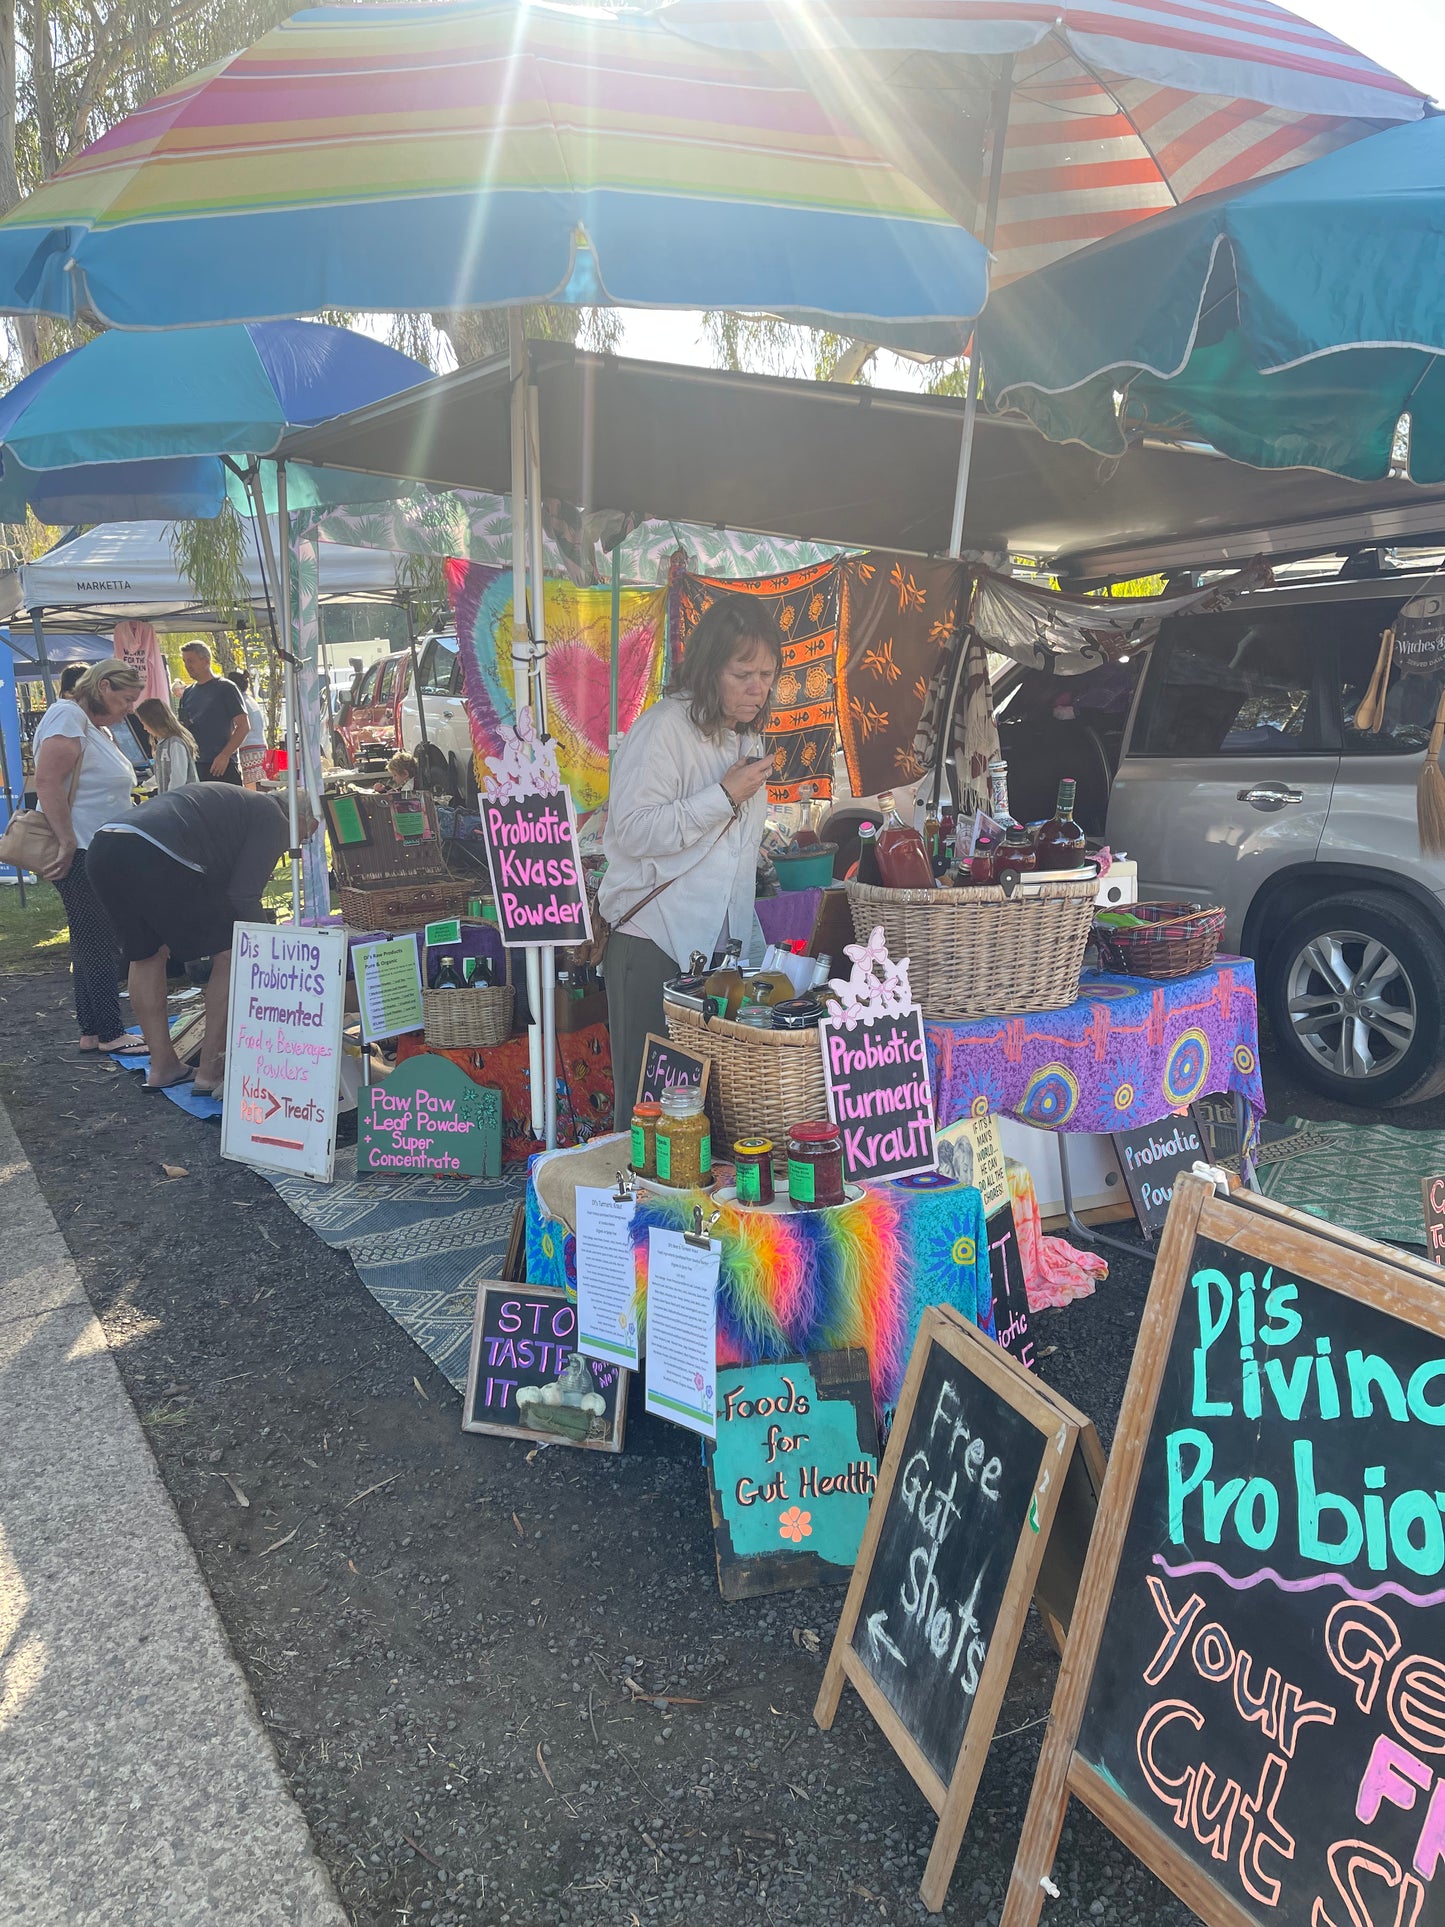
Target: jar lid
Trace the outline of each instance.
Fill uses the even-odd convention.
[[[632,1114],[634,1118],[640,1117],[648,1120],[660,1117],[662,1113],[662,1106],[660,1102],[653,1100],[642,1100],[635,1104]]]
[[[701,1113],[703,1106],[702,1092],[694,1087],[683,1086],[670,1088],[664,1091],[661,1102],[662,1113],[670,1117],[685,1117]]]
[[[773,1148],[772,1141],[767,1139],[741,1140],[735,1142],[733,1148],[736,1156],[754,1156],[771,1155]]]
[[[826,1121],[801,1123],[790,1126],[789,1134],[794,1140],[805,1143],[822,1143],[839,1137],[839,1130],[835,1124]]]

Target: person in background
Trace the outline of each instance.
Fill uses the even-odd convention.
[[[65,909],[71,944],[73,991],[82,1051],[110,1051],[126,1043],[118,993],[120,955],[116,934],[86,875],[85,852],[101,825],[129,811],[135,771],[130,759],[111,737],[110,726],[131,714],[145,685],[139,672],[117,659],[107,659],[84,670],[70,699],[53,702],[41,719],[34,738],[36,803],[61,844],[57,858],[44,872],[55,885]]]
[[[196,745],[190,733],[181,723],[169,705],[157,698],[147,698],[137,704],[135,713],[152,742],[157,795],[198,780],[195,761]]]
[[[221,781],[240,786],[242,779],[236,757],[252,726],[240,690],[231,681],[216,675],[210,646],[198,641],[185,644],[181,650],[184,667],[193,686],[186,689],[178,704],[179,720],[191,734],[197,746],[196,757],[200,781]]]
[[[624,1127],[638,1082],[647,1033],[664,1034],[663,984],[684,969],[693,950],[709,957],[731,937],[747,946],[752,932],[756,868],[766,817],[765,783],[770,765],[760,733],[783,652],[781,638],[772,619],[747,596],[723,594],[708,608],[687,642],[683,661],[663,699],[644,711],[625,736],[614,762],[603,848],[609,863],[599,893],[600,910],[611,926],[605,963],[617,1120]]]
[[[156,1091],[191,1080],[192,1074],[173,1051],[167,1019],[167,959],[213,959],[205,993],[205,1040],[193,1084],[199,1094],[220,1096],[223,1081],[233,923],[269,921],[261,902],[266,885],[289,840],[286,795],[215,784],[193,784],[172,790],[98,830],[87,853],[86,868],[95,895],[113,920],[129,970],[129,996],[151,1057],[144,1088]],[[313,835],[317,823],[304,794],[297,800],[301,842]]]
[[[86,673],[86,664],[69,664],[61,672],[57,686],[59,698],[73,699],[76,686]]]
[[[261,773],[267,744],[265,712],[253,693],[249,671],[241,669],[232,673],[231,680],[241,693],[250,728],[240,748],[239,758],[242,781],[246,788],[256,790]]]
[[[399,752],[390,757],[386,767],[392,788],[396,793],[410,794],[415,792],[417,784],[418,766],[415,757],[403,752]]]

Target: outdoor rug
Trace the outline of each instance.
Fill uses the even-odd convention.
[[[1261,1191],[1277,1202],[1380,1241],[1424,1245],[1425,1237],[1421,1179],[1445,1174],[1445,1132],[1339,1122],[1302,1124],[1300,1120],[1289,1120],[1299,1126],[1298,1134],[1262,1151],[1257,1164]]]
[[[525,1195],[525,1169],[494,1180],[457,1180],[419,1175],[339,1174],[330,1185],[284,1174],[261,1172],[302,1222],[329,1245],[348,1252],[365,1287],[460,1392],[466,1383],[477,1281],[500,1276],[514,1211]]]

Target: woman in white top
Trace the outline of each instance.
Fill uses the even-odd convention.
[[[600,908],[612,927],[605,963],[617,1121],[624,1127],[638,1083],[647,1033],[664,1033],[662,985],[685,968],[693,950],[709,957],[731,937],[747,944],[752,930],[756,867],[767,812],[763,789],[770,763],[759,735],[781,659],[781,639],[769,616],[746,596],[720,595],[696,626],[667,694],[628,731],[614,762],[603,847],[609,863],[599,894]]]
[[[125,1042],[118,992],[121,953],[111,925],[86,876],[84,853],[98,828],[128,811],[136,775],[132,762],[111,736],[109,726],[123,720],[134,709],[144,688],[144,676],[117,658],[90,666],[70,697],[53,703],[39,722],[34,739],[36,802],[61,843],[57,860],[44,872],[55,885],[65,907],[71,943],[73,988],[82,1051],[111,1050]]]
[[[157,698],[147,698],[137,705],[135,713],[151,741],[157,795],[198,781],[195,740],[167,703]]]
[[[238,752],[243,786],[255,790],[263,770],[264,757],[267,745],[265,712],[251,690],[251,680],[249,672],[243,668],[232,672],[230,678],[241,694],[249,725],[248,733]]]

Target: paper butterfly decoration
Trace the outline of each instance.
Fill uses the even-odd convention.
[[[830,986],[838,998],[828,1004],[829,1017],[850,1031],[858,1022],[886,1016],[904,1016],[916,1007],[909,981],[909,958],[893,961],[888,956],[882,926],[874,928],[866,944],[845,945],[845,954],[853,963],[849,979],[830,979]]]
[[[518,800],[529,795],[549,795],[562,789],[555,743],[537,736],[530,707],[525,705],[519,710],[515,727],[503,725],[498,732],[503,754],[486,758],[489,774],[485,782],[485,794],[494,801]]]

